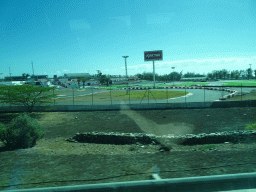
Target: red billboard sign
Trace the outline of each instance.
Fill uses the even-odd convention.
[[[157,50],[159,51],[145,51],[144,54],[144,61],[150,61],[159,60],[163,60],[163,55],[162,50]]]

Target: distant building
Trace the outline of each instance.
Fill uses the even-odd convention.
[[[6,78],[5,76],[5,81],[24,81],[24,77],[22,76],[7,76]]]
[[[88,73],[67,73],[63,75],[65,76],[64,77],[69,79],[73,79],[79,77],[89,78],[92,76]]]
[[[30,77],[36,81],[38,81],[40,79],[48,79],[48,75],[33,75]]]

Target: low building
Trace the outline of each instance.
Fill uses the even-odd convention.
[[[88,73],[67,73],[63,75],[65,76],[63,77],[70,79],[68,80],[74,79],[79,77],[83,78],[81,77],[85,78],[89,78],[92,76]]]
[[[31,78],[32,79],[36,81],[38,81],[40,79],[48,79],[48,75],[32,75]]]
[[[24,81],[25,80],[23,76],[7,76],[6,78],[5,76],[5,81]]]

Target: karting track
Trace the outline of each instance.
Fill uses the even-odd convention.
[[[130,101],[130,104],[151,103],[175,103],[194,102],[206,102],[219,101],[219,98],[232,94],[232,92],[215,90],[214,89],[219,89],[214,87],[213,90],[196,89],[192,89],[176,88],[170,89],[169,87],[168,91],[185,91],[190,93],[185,96],[161,100],[148,99],[147,95],[146,97],[139,101]],[[99,94],[101,93],[99,92],[109,92],[109,90],[105,90],[99,89],[95,90],[87,89],[78,92],[78,91],[74,93],[75,98],[78,96],[88,95],[92,95],[92,90],[94,95]],[[110,97],[108,101],[101,102],[93,101],[93,105],[101,105],[122,104],[129,104],[129,101],[111,101]],[[92,105],[92,102],[79,102],[75,101],[74,105]],[[73,102],[60,102],[62,101],[55,103],[58,105],[73,105],[73,103]],[[61,97],[73,97],[72,89],[71,91],[70,89],[70,93],[60,96]],[[242,92],[249,92],[256,88],[243,88]],[[241,88],[224,88],[226,89],[235,90],[233,91],[241,92]],[[167,89],[150,89],[151,93],[153,91],[165,90]],[[147,92],[147,90],[137,90],[130,90],[132,91],[140,91]],[[116,91],[120,91],[118,90],[111,90],[112,92]],[[234,92],[233,95],[235,94]]]

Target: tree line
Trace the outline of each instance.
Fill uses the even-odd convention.
[[[206,74],[203,73],[203,74],[192,72],[188,72],[184,74],[176,72],[172,72],[168,74],[161,75],[157,74],[155,74],[155,77],[156,81],[163,81],[167,82],[172,81],[180,81],[182,77],[183,78],[187,78],[204,77],[208,78],[209,80],[226,79],[237,79],[239,78],[241,74],[245,74],[248,79],[256,78],[256,70],[253,71],[251,68],[249,68],[245,70],[235,70],[229,71],[225,69],[219,70],[213,70],[213,71]],[[138,78],[142,80],[146,80],[153,81],[153,73],[151,72],[145,72],[141,73],[138,73],[135,75],[139,77]],[[254,73],[254,78],[253,76]]]

